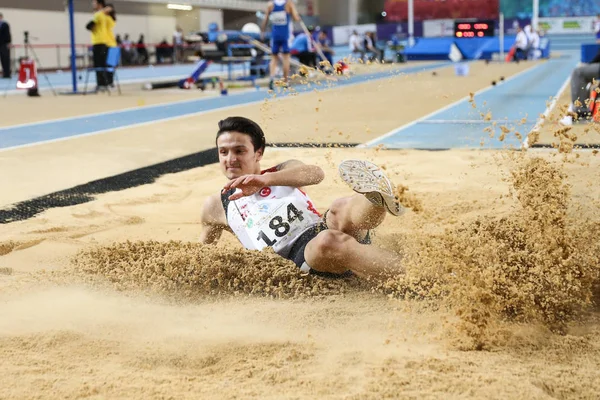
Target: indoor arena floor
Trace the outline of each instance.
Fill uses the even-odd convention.
[[[579,124],[567,131],[557,124],[568,101],[568,79],[577,55],[566,52],[543,61],[506,64],[471,62],[468,76],[458,76],[448,62],[415,62],[387,66],[355,65],[351,78],[322,79],[271,94],[253,88],[233,90],[225,97],[215,91],[141,90],[138,83],[123,86],[123,95],[53,96],[47,91],[39,99],[14,94],[0,100],[0,353],[0,399],[41,398],[141,399],[158,398],[291,398],[362,399],[403,398],[473,398],[508,399],[595,398],[600,382],[600,321],[595,309],[577,312],[579,304],[589,302],[596,284],[600,248],[591,238],[597,237],[600,162],[595,149],[600,142],[600,129],[595,124]],[[244,251],[229,233],[216,247],[197,246],[203,201],[226,183],[212,154],[218,121],[233,114],[255,119],[263,128],[269,143],[261,166],[268,167],[292,158],[321,166],[327,175],[324,183],[306,190],[322,213],[336,198],[353,194],[337,176],[337,165],[344,159],[368,159],[385,168],[409,210],[399,218],[388,217],[374,233],[374,245],[404,254],[406,274],[396,281],[367,285],[349,281],[302,281],[289,262]],[[241,259],[237,284],[227,285],[227,253]],[[266,263],[275,276],[266,282],[250,266]],[[214,280],[214,286],[197,284],[183,290],[181,279]],[[569,299],[556,294],[559,279],[568,280]],[[530,267],[526,271],[510,269],[515,259]]]

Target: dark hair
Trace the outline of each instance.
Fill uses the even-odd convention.
[[[105,0],[96,0],[96,2],[97,4],[102,6],[105,7],[106,7],[106,5]]]
[[[236,117],[229,117],[218,122],[219,131],[217,132],[216,139],[222,134],[228,132],[238,132],[250,136],[255,152],[262,149],[264,151],[266,144],[265,136],[263,131],[258,124],[248,118],[235,116]]]
[[[111,10],[108,14],[116,23],[116,10],[113,4],[106,4],[106,6],[111,8]]]

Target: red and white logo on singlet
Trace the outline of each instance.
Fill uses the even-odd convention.
[[[268,197],[271,193],[272,192],[270,188],[268,187],[264,187],[260,190],[259,195],[262,197]]]

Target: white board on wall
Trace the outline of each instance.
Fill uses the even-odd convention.
[[[223,18],[223,11],[214,9],[199,9],[200,27],[200,32],[208,32],[209,25],[212,23],[216,23],[221,31],[224,27]]]
[[[439,37],[454,36],[454,19],[438,19],[436,20],[427,20],[423,22],[423,37]]]

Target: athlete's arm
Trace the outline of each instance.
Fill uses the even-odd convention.
[[[267,173],[264,175],[270,185],[267,186],[284,186],[301,187],[315,185],[323,181],[325,175],[323,170],[319,167],[315,165],[308,165],[298,160],[290,160],[276,166],[276,172]]]
[[[280,164],[276,167],[274,172],[269,171],[260,175],[245,175],[232,180],[224,186],[223,193],[233,188],[241,189],[228,198],[234,200],[256,193],[264,187],[271,186],[288,186],[300,188],[306,186],[314,185],[320,183],[324,178],[324,173],[322,169],[315,165],[307,165],[297,160],[291,160]]]
[[[201,219],[202,230],[200,236],[200,242],[204,244],[209,244],[216,243],[219,239],[223,231],[226,227],[227,223],[221,200],[219,195],[213,195],[206,199],[203,208]]]
[[[287,10],[286,10],[292,17],[296,22],[299,22],[301,19],[293,1],[289,0],[288,0],[286,6],[287,6]]]
[[[269,19],[271,13],[273,9],[273,4],[274,3],[270,2],[266,10],[265,16],[261,27],[261,36],[264,35]]]

